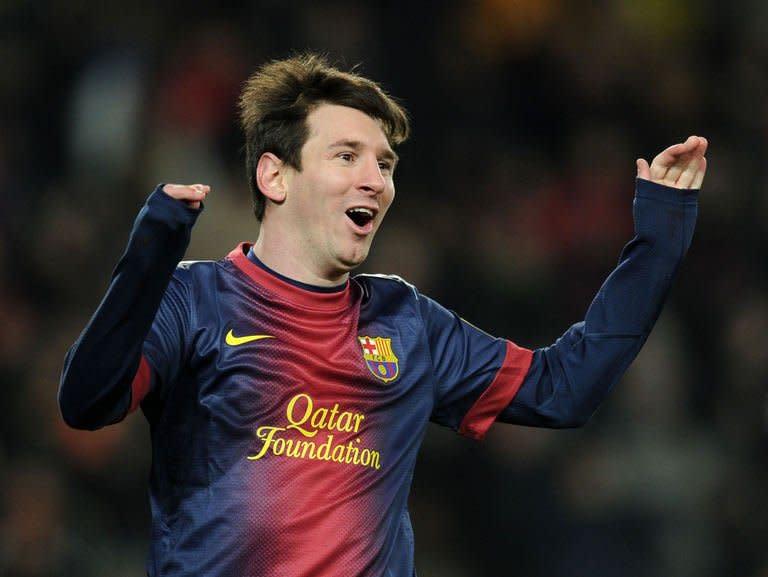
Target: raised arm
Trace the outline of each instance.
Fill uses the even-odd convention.
[[[521,387],[511,403],[499,416],[499,421],[545,427],[573,427],[585,423],[624,373],[645,342],[661,311],[675,274],[691,242],[697,213],[697,194],[705,176],[707,140],[701,137],[691,136],[684,142],[669,147],[655,157],[650,166],[643,158],[637,161],[637,183],[634,209],[635,237],[624,247],[617,266],[605,281],[589,307],[584,320],[570,327],[553,345],[534,351],[532,362]]]
[[[139,372],[146,380],[148,367],[142,365],[142,346],[176,266],[183,256],[189,242],[191,229],[210,190],[206,185],[168,185],[156,189],[148,199],[136,219],[125,251],[114,271],[110,285],[103,299],[84,330],[66,355],[58,393],[59,406],[64,419],[69,425],[77,428],[94,429],[118,421],[124,417],[131,405],[132,385]]]

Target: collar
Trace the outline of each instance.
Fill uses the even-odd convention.
[[[285,300],[309,309],[332,311],[340,310],[348,307],[351,300],[350,280],[337,287],[321,287],[300,282],[280,274],[266,266],[252,251],[253,243],[239,243],[227,257],[237,268],[258,285],[276,294]]]

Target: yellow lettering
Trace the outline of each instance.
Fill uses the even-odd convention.
[[[338,445],[334,447],[332,457],[332,461],[342,463],[344,459],[343,455],[344,453],[344,445]]]
[[[329,434],[326,442],[321,445],[318,449],[315,457],[319,460],[330,460],[330,456],[332,443],[333,439],[333,435]]]
[[[282,433],[288,430],[296,430],[304,437],[314,438],[320,430],[335,431],[342,433],[359,433],[365,414],[349,411],[343,411],[337,402],[331,407],[316,407],[313,398],[304,392],[292,397],[286,406],[285,413],[288,423],[285,427],[263,426],[256,429],[256,436],[263,444],[255,454],[247,455],[247,459],[255,461],[262,459],[270,452],[276,456],[349,464],[377,469],[381,467],[380,452],[364,447],[360,449],[361,439],[357,438],[346,442],[342,441],[335,443],[334,434],[329,432],[322,443],[297,438],[293,435]]]
[[[353,462],[355,458],[350,454],[354,451],[356,455],[357,450],[353,445],[352,441],[350,441],[347,445],[347,449],[345,459],[345,463],[349,464]],[[360,443],[360,440],[356,438],[356,442]]]
[[[306,437],[314,437],[318,430],[313,430],[311,431],[303,429],[302,426],[311,416],[313,408],[313,401],[309,395],[302,393],[293,397],[288,404],[286,411],[286,416],[290,424],[289,424],[287,428],[297,430]],[[303,416],[298,419],[295,411],[296,405],[301,399],[305,399],[306,407]]]
[[[302,445],[302,449],[301,458],[315,459],[315,444],[310,441],[301,441]],[[309,451],[309,455],[307,458],[307,451]]]
[[[286,456],[295,458],[299,458],[299,449],[301,441],[290,439],[286,440]]]
[[[339,407],[338,403],[335,403],[331,410],[328,424],[328,428],[329,430],[335,428],[335,418],[338,412]]]
[[[349,432],[352,430],[350,425],[351,423],[352,415],[349,411],[344,411],[340,416],[338,421],[336,425],[336,430],[343,432]]]
[[[269,448],[273,438],[277,431],[286,430],[281,427],[275,427],[261,426],[256,433],[257,437],[263,440],[263,444],[261,450],[255,455],[246,456],[250,460],[258,460],[263,457]]]
[[[328,412],[326,408],[319,408],[312,414],[311,421],[312,426],[318,429],[325,429],[325,419]]]

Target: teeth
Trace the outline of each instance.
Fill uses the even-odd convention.
[[[363,207],[355,207],[346,211],[347,216],[358,226],[364,226],[371,222],[374,218],[374,211],[371,209]]]

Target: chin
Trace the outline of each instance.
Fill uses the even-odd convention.
[[[334,259],[336,267],[340,272],[347,273],[355,269],[364,263],[368,256],[370,251],[370,242],[359,242],[347,245],[343,247],[338,247],[332,255]]]
[[[362,265],[368,256],[367,250],[364,254],[359,255],[355,255],[348,258],[340,257],[339,259],[339,263],[344,270],[344,272],[349,272]]]
[[[365,259],[358,259],[347,261],[341,261],[341,268],[345,272],[350,272],[357,268],[364,263]]]

